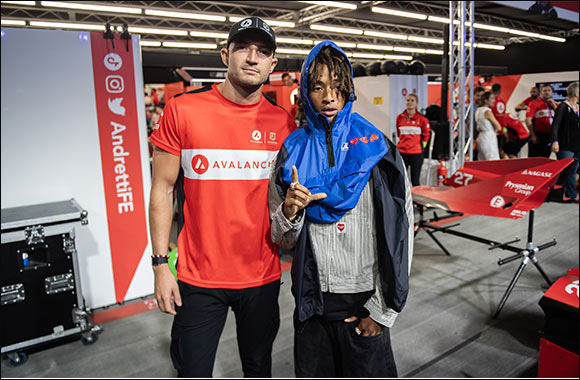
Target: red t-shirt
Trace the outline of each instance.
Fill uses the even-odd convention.
[[[397,133],[399,140],[397,147],[400,153],[407,154],[417,154],[422,153],[421,141],[428,141],[430,134],[430,128],[428,119],[419,113],[415,113],[412,117],[409,117],[406,110],[404,112],[398,115],[396,121]]]
[[[509,129],[509,137],[514,138],[512,134],[516,135],[520,139],[524,139],[529,137],[529,133],[527,129],[519,119],[516,115],[514,115],[507,113],[504,119],[505,123],[505,127]]]
[[[529,103],[535,100],[535,98],[534,100],[531,96],[525,99],[524,100],[522,103],[527,106],[529,106]]]
[[[495,103],[493,107],[491,107],[492,114],[493,114],[502,127],[505,126],[504,120],[506,112],[506,103],[500,96],[496,96],[495,99]]]
[[[179,280],[198,287],[240,289],[262,285],[281,278],[281,272],[278,248],[271,240],[267,197],[270,169],[283,142],[296,125],[286,110],[269,102],[263,95],[257,104],[243,105],[235,103],[224,97],[214,85],[178,95],[168,101],[159,123],[159,128],[151,132],[150,141],[158,147],[181,157],[180,177],[177,182],[177,191],[181,194],[179,208],[184,218],[184,224],[178,234],[178,253],[177,274]]]
[[[533,125],[534,131],[541,133],[550,133],[551,129],[551,126],[555,112],[542,98],[538,98],[528,104],[528,108],[526,112],[526,117],[531,117],[533,120]]]

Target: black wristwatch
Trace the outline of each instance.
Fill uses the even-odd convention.
[[[152,255],[152,266],[157,266],[161,264],[165,264],[168,263],[168,256],[164,255]]]

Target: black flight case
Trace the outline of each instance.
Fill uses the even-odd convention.
[[[83,210],[74,199],[64,201],[2,209],[1,214],[1,352],[4,359],[8,359],[8,365],[15,366],[22,364],[28,359],[25,350],[79,335],[84,344],[89,344],[95,341],[99,326],[95,327],[87,311],[81,288],[78,254],[75,242],[76,231],[88,224],[87,211]]]

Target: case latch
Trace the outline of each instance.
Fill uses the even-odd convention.
[[[36,225],[38,226],[30,226],[24,229],[25,238],[28,245],[34,245],[39,244],[44,242],[44,236],[45,238],[44,230],[44,226],[40,225]]]
[[[74,279],[72,273],[64,273],[66,274],[57,275],[45,278],[45,288],[46,294],[51,295],[75,289],[74,288]]]
[[[1,287],[1,304],[2,306],[15,303],[21,302],[25,300],[25,291],[24,287],[22,283],[17,284],[9,285]]]

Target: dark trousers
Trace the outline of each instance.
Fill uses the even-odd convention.
[[[576,158],[575,162],[572,164],[572,170],[565,184],[565,196],[574,199],[576,199],[578,195],[578,191],[576,188],[576,173],[579,167],[580,153],[579,151],[561,150],[557,153],[557,157],[559,160],[567,158]]]
[[[536,136],[538,137],[538,143],[536,144],[533,143],[531,137],[529,142],[528,149],[528,157],[545,157],[549,158],[551,151],[551,143],[550,134],[546,133],[540,133],[536,132]]]
[[[423,162],[423,153],[415,154],[401,154],[402,158],[404,162],[406,168],[410,166],[411,172],[411,180],[412,186],[416,186],[420,185],[420,179],[421,169]]]
[[[278,280],[258,287],[242,289],[214,289],[197,287],[179,281],[179,288],[182,299],[182,307],[176,307],[177,314],[172,325],[170,351],[172,360],[179,377],[212,377],[213,368],[220,336],[224,327],[229,307],[235,312],[238,346],[244,377],[271,377],[271,357],[272,345],[280,325],[278,300],[280,281]]]
[[[517,137],[516,138],[512,140],[508,140],[504,143],[503,148],[504,152],[508,154],[508,155],[517,156],[519,153],[522,147],[527,143],[530,138],[528,137],[524,139],[521,139]]]
[[[342,321],[328,321],[318,316],[313,317],[302,323],[298,322],[295,315],[294,319],[295,327],[294,352],[295,372],[296,377],[345,377],[349,378],[362,377],[368,378],[373,377],[397,377],[397,372],[390,341],[389,329],[385,326],[382,332],[375,336],[363,336],[356,333],[355,328],[358,324],[359,320],[349,323]]]

